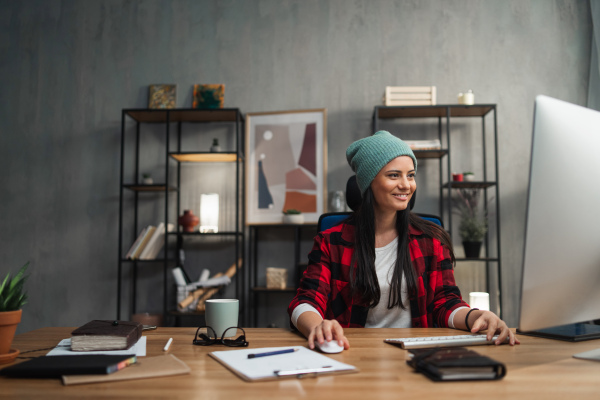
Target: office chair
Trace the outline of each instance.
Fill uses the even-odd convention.
[[[352,214],[352,212],[357,210],[361,202],[361,195],[360,190],[356,181],[356,175],[353,175],[348,179],[346,187],[346,200],[348,207],[353,211],[349,212],[337,212],[325,213],[321,215],[318,221],[317,228],[318,232],[328,229],[341,223]],[[443,227],[443,223],[439,217],[433,214],[415,213],[420,217]],[[416,198],[416,191],[415,191],[409,204],[410,211],[413,209]]]

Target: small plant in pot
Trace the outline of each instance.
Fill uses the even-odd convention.
[[[26,263],[12,279],[9,272],[0,284],[0,364],[12,362],[20,352],[10,347],[12,343],[16,330],[18,324],[21,320],[22,308],[27,302],[27,295],[24,289],[24,284],[28,277],[25,273],[29,263]]]
[[[481,245],[488,229],[488,223],[486,215],[478,208],[480,190],[476,189],[460,189],[457,191],[458,195],[454,203],[457,213],[461,218],[459,226],[459,233],[462,239],[466,258],[478,258],[480,254]]]
[[[296,209],[288,209],[284,211],[283,212],[283,223],[294,224],[303,224],[304,222],[304,217],[301,211],[300,211]]]

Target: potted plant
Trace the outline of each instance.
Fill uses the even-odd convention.
[[[303,224],[304,222],[304,217],[300,210],[294,209],[289,209],[284,211],[283,212],[283,223],[294,224]]]
[[[475,181],[475,175],[473,172],[469,171],[465,172],[463,172],[463,175],[464,181]]]
[[[0,285],[0,364],[12,362],[20,352],[10,348],[15,334],[18,323],[21,321],[22,307],[27,301],[27,295],[24,289],[24,284],[28,277],[25,273],[29,263],[26,263],[11,280],[10,271]]]
[[[461,218],[459,226],[459,233],[462,239],[466,258],[478,258],[480,253],[481,245],[482,241],[486,234],[488,229],[488,224],[486,215],[480,210],[478,206],[480,190],[476,189],[458,189],[458,197],[454,203],[457,212]]]

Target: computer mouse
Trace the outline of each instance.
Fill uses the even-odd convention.
[[[330,341],[324,341],[323,344],[319,344],[316,340],[315,342],[315,346],[321,351],[325,353],[339,353],[343,351],[344,347],[339,345],[338,341],[336,340],[332,340]]]

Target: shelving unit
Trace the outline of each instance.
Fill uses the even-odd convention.
[[[250,289],[251,287],[249,313],[247,317],[247,321],[252,321],[254,327],[258,327],[258,313],[256,309],[257,300],[258,296],[272,296],[282,294],[289,294],[290,300],[293,296],[298,286],[301,274],[303,271],[301,260],[307,255],[301,253],[301,247],[302,231],[309,230],[316,234],[316,224],[307,224],[302,225],[284,224],[273,224],[249,225],[249,255]],[[285,289],[273,289],[262,286],[256,286],[259,279],[258,256],[258,247],[260,239],[259,235],[260,231],[268,229],[278,229],[293,230],[294,238],[293,267],[292,271],[294,285]],[[291,270],[287,269],[289,274]],[[288,275],[288,281],[291,280]]]
[[[496,313],[501,316],[502,293],[501,267],[499,185],[498,180],[498,152],[497,113],[496,104],[478,104],[472,105],[402,106],[375,106],[373,114],[373,132],[379,131],[380,120],[391,119],[403,119],[414,118],[418,119],[433,118],[437,119],[438,131],[438,136],[443,148],[439,150],[431,150],[415,151],[415,156],[419,159],[437,159],[439,167],[439,213],[451,235],[453,231],[452,207],[452,189],[476,189],[484,191],[483,206],[486,214],[488,210],[488,190],[493,190],[495,194],[495,210],[493,214],[495,223],[491,226],[495,227],[495,255],[491,254],[489,232],[485,238],[485,256],[480,258],[457,258],[456,262],[470,262],[477,261],[486,263],[486,290],[490,293],[492,270],[493,263],[497,264],[497,298]],[[483,180],[474,182],[456,182],[451,179],[452,164],[451,135],[452,128],[451,120],[457,118],[481,118],[482,158]],[[489,115],[493,118],[493,130],[491,141],[486,130],[486,119]],[[488,145],[493,147],[493,160],[488,160]],[[493,173],[489,169],[493,164]],[[457,239],[452,242],[458,243]]]
[[[117,309],[117,319],[121,318],[124,267],[130,267],[131,276],[130,301],[130,314],[137,313],[137,294],[138,265],[143,264],[162,265],[163,301],[163,315],[166,319],[169,313],[168,268],[179,264],[179,249],[183,248],[187,240],[201,240],[210,237],[225,237],[231,239],[233,248],[231,265],[240,259],[235,277],[236,293],[237,298],[243,297],[245,288],[244,275],[238,272],[244,264],[244,248],[245,238],[244,229],[245,217],[244,212],[245,206],[243,197],[245,180],[244,168],[243,117],[239,109],[235,108],[222,109],[122,109],[121,136],[121,156],[119,222]],[[216,233],[182,232],[177,223],[177,218],[181,213],[181,163],[235,163],[235,177],[232,182],[235,199],[226,199],[235,202],[234,229]],[[177,229],[164,235],[163,258],[153,260],[134,260],[124,259],[125,250],[134,242],[135,236],[124,239],[124,212],[126,205],[133,208],[132,232],[136,235],[140,230],[138,210],[141,195],[149,196],[148,192],[164,197],[164,214],[154,216],[155,220],[174,224]],[[214,123],[233,125],[233,151],[214,152],[198,151],[183,151],[182,145],[183,123],[202,124],[203,129]],[[141,127],[148,125],[164,125],[164,182],[147,185],[139,182],[140,170],[140,152],[144,139]],[[133,157],[133,172],[126,177],[126,140],[128,122],[135,122],[135,135]],[[183,316],[196,314],[173,311],[169,314],[180,319]],[[177,196],[174,204],[170,199],[171,192]],[[133,198],[126,198],[126,194],[133,193]],[[176,130],[172,133],[173,123]],[[176,179],[171,179],[172,172]],[[206,132],[194,133],[204,135]]]

